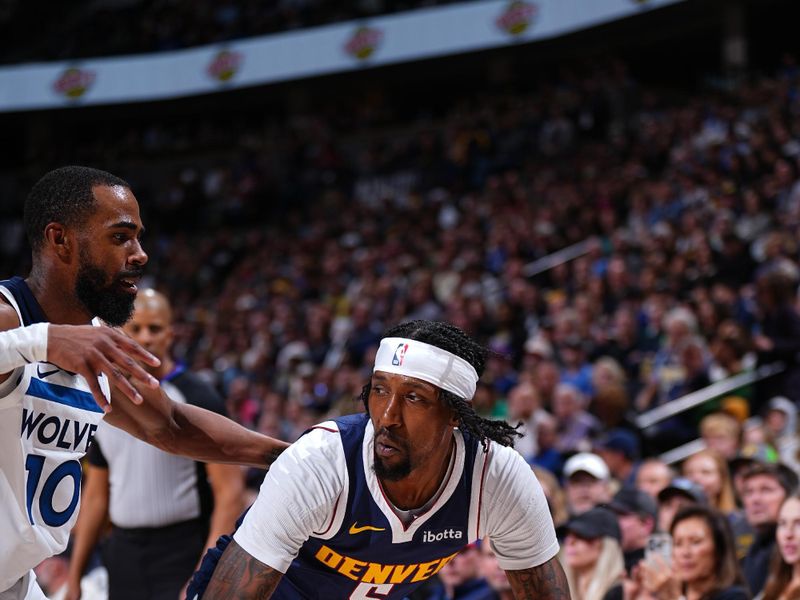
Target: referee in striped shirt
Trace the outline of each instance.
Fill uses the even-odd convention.
[[[102,552],[103,561],[109,573],[109,600],[176,600],[195,569],[206,548],[213,545],[219,536],[233,530],[235,522],[243,507],[243,474],[239,466],[200,463],[164,452],[141,441],[120,430],[101,423],[88,454],[89,463],[84,484],[82,510],[74,531],[67,600],[80,599],[80,579],[108,518],[113,527]],[[161,366],[153,370],[168,396],[176,402],[186,402],[225,415],[224,402],[213,388],[173,360],[169,353],[173,337],[171,308],[165,296],[153,290],[143,290],[136,298],[134,315],[124,328],[137,342],[161,360]]]

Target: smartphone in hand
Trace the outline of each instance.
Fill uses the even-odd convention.
[[[645,548],[645,561],[654,565],[653,556],[660,556],[662,561],[668,565],[671,565],[672,559],[672,538],[670,534],[664,533],[655,533],[648,536]]]

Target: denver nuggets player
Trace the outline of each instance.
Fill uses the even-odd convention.
[[[516,431],[505,423],[478,418],[470,404],[487,352],[454,326],[438,322],[416,321],[395,327],[380,343],[371,381],[361,393],[369,414],[342,417],[313,428],[280,457],[265,478],[258,497],[222,555],[203,594],[203,584],[214,564],[212,550],[189,588],[188,599],[219,600],[231,598],[317,598],[386,599],[403,598],[444,566],[467,544],[488,535],[501,566],[506,570],[516,598],[569,598],[568,585],[556,557],[558,545],[542,488],[521,456],[510,447]]]
[[[105,408],[108,422],[168,451],[185,454],[197,459],[268,466],[286,444],[249,431],[222,417],[191,405],[171,403],[161,392],[156,381],[136,363],[137,359],[156,367],[159,361],[119,332],[101,325],[97,317],[114,326],[124,323],[131,314],[137,283],[147,258],[139,242],[142,229],[138,205],[127,184],[113,175],[84,167],[67,167],[47,173],[33,188],[25,204],[25,225],[33,251],[32,272],[26,280],[16,277],[0,283],[0,513],[0,600],[44,599],[31,570],[43,559],[64,550],[79,508],[81,472],[80,459],[86,452]]]

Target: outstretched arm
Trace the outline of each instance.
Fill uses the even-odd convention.
[[[104,417],[107,422],[167,452],[186,456],[199,461],[247,465],[267,469],[289,444],[247,429],[228,418],[196,406],[172,401],[161,388],[153,390],[137,384],[137,388],[145,399],[141,405],[136,405],[116,389],[112,390],[112,411]]]
[[[252,557],[233,540],[226,549],[217,566],[208,587],[203,595],[203,600],[266,600],[271,597],[283,574]]]
[[[541,600],[569,600],[570,596],[568,584],[565,574],[557,558],[554,557],[541,565],[527,569],[505,571],[511,584],[514,596],[518,600],[534,599]]]
[[[65,370],[83,375],[98,405],[107,411],[108,404],[97,379],[98,374],[105,373],[111,383],[119,387],[121,392],[137,403],[143,400],[135,387],[128,381],[128,377],[151,389],[158,388],[158,381],[145,371],[137,361],[156,367],[161,362],[124,334],[110,327],[79,326],[42,323],[22,327],[14,309],[3,301],[0,295],[0,382],[5,381],[15,369],[34,362],[49,362]]]

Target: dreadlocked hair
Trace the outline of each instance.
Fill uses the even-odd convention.
[[[416,320],[398,325],[387,330],[383,337],[397,337],[415,340],[435,346],[462,358],[472,365],[480,378],[484,370],[488,354],[488,350],[474,341],[460,329],[448,323],[436,321]],[[518,430],[521,424],[512,426],[504,421],[485,419],[477,414],[468,399],[461,398],[449,391],[440,390],[441,398],[455,411],[460,429],[468,433],[480,441],[486,452],[490,440],[505,446],[513,446],[516,437],[523,436]],[[368,413],[368,400],[372,384],[368,383],[362,388],[361,399]]]

